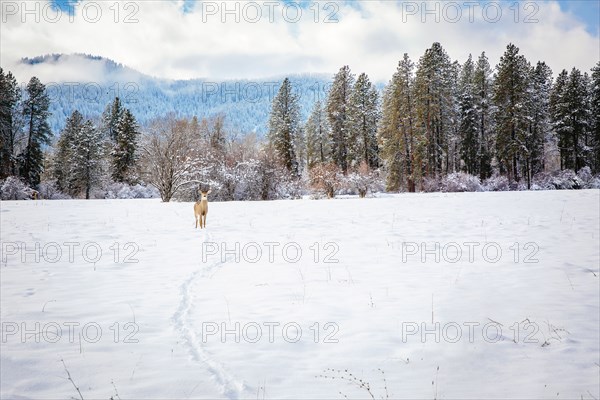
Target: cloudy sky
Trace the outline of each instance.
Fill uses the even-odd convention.
[[[373,79],[384,82],[390,78],[400,58],[406,51],[415,62],[433,42],[440,41],[453,60],[464,61],[471,52],[475,57],[485,50],[494,66],[509,42],[515,43],[530,61],[545,60],[556,72],[575,66],[588,71],[600,58],[599,2],[594,0],[542,1],[393,1],[385,0],[322,2],[259,1],[195,2],[186,0],[140,1],[76,1],[72,0],[28,2],[1,0],[0,65],[16,74],[20,81],[36,74],[44,81],[95,79],[93,70],[84,65],[63,66],[60,73],[49,67],[18,66],[18,59],[52,53],[84,53],[107,57],[149,75],[172,79],[206,78],[215,79],[272,77],[296,73],[333,73],[346,63],[355,72],[367,72]]]

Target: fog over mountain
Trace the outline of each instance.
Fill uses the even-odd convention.
[[[169,80],[152,77],[103,57],[80,54],[53,54],[22,59],[16,74],[24,89],[30,76],[37,76],[46,86],[51,99],[50,110],[52,114],[49,121],[55,135],[63,128],[67,117],[76,109],[88,118],[96,118],[100,116],[109,102],[116,96],[121,98],[126,107],[130,108],[142,126],[155,118],[171,113],[181,117],[208,117],[219,114],[224,114],[230,131],[242,134],[252,132],[262,135],[266,133],[271,102],[283,80],[284,76],[257,80],[235,80],[219,81],[203,78],[188,80]],[[300,99],[302,118],[306,119],[315,101],[319,99],[324,100],[334,71],[331,76],[323,74],[305,74],[289,76]]]

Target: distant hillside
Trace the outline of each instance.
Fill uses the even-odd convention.
[[[117,94],[131,110],[142,125],[155,118],[172,112],[180,117],[189,117],[196,116],[200,118],[221,113],[225,115],[230,129],[240,133],[255,132],[262,135],[266,132],[272,97],[275,95],[284,77],[259,80],[211,81],[207,79],[181,80],[169,80],[154,78],[105,58],[80,54],[66,55],[54,54],[39,57],[22,59],[21,63],[31,65],[33,69],[42,67],[50,69],[55,75],[63,78],[57,83],[46,82],[51,99],[51,112],[50,123],[53,131],[57,133],[63,128],[67,117],[76,109],[91,119],[98,117]],[[308,74],[289,76],[300,97],[302,117],[306,119],[316,99],[324,99],[332,76]],[[72,75],[77,79],[68,79]]]

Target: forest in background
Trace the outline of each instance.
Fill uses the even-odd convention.
[[[301,96],[291,79],[285,78],[271,101],[265,137],[255,132],[240,132],[229,127],[224,113],[205,116],[182,117],[168,110],[154,110],[155,117],[142,124],[118,96],[108,103],[102,115],[90,116],[74,110],[57,138],[53,137],[50,124],[50,99],[44,84],[34,77],[22,91],[11,72],[0,71],[0,171],[2,199],[47,198],[119,198],[160,196],[163,200],[196,200],[198,188],[211,188],[215,200],[263,200],[298,197],[309,194],[315,197],[332,197],[338,194],[366,195],[373,192],[458,191],[600,188],[600,61],[589,73],[575,68],[555,74],[543,60],[533,64],[511,43],[493,70],[484,52],[461,63],[451,59],[440,43],[435,43],[415,62],[405,53],[389,83],[381,91],[364,72],[357,76],[345,65],[335,75],[323,99],[316,97],[309,113],[302,112]]]

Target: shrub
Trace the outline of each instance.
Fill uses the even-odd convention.
[[[282,199],[297,199],[301,198],[304,192],[305,182],[302,178],[294,177],[289,174],[285,174],[283,180],[278,184],[277,189],[277,198]]]
[[[506,191],[510,190],[510,187],[508,179],[506,176],[495,175],[485,180],[483,184],[484,191]]]
[[[3,183],[0,189],[0,198],[3,200],[27,200],[32,198],[34,190],[29,187],[22,181],[17,177],[13,176],[9,176]]]
[[[433,177],[427,177],[423,179],[423,191],[428,193],[433,192],[440,192],[441,190],[441,181],[439,178]]]
[[[347,190],[352,194],[358,194],[360,198],[364,198],[368,193],[381,190],[385,185],[379,176],[379,171],[375,170],[370,170],[369,166],[363,161],[360,166],[355,170],[351,172],[345,177],[344,182]]]
[[[341,171],[337,165],[333,163],[323,163],[325,164],[320,164],[312,168],[310,172],[310,180],[313,190],[319,191],[326,195],[329,198],[333,198],[338,190],[341,188],[343,180],[343,176]]]
[[[71,199],[71,197],[67,194],[63,193],[57,188],[56,181],[52,180],[53,181],[47,181],[43,182],[38,186],[38,190],[39,194],[42,199],[54,200],[58,200]]]
[[[578,175],[577,175],[571,170],[564,170],[560,171],[556,171],[548,173],[546,172],[536,174],[532,181],[532,183],[542,190],[554,190],[577,189],[581,189],[583,186],[583,182]]]
[[[94,191],[93,197],[99,199],[135,199],[156,198],[160,196],[157,189],[151,186],[145,186],[138,184],[132,186],[125,183],[110,182],[103,190]]]
[[[444,192],[479,192],[484,190],[480,182],[479,178],[469,174],[461,172],[457,172],[448,175],[442,179],[441,184],[441,190]]]
[[[589,166],[586,166],[580,170],[577,174],[578,178],[582,183],[582,188],[587,189],[600,189],[600,175],[593,176],[591,170]]]

